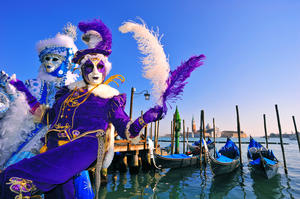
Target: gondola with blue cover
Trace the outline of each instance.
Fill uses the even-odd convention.
[[[188,148],[192,153],[194,152],[198,153],[196,152],[200,153],[199,150],[200,152],[199,148],[200,150],[200,138],[197,142],[196,140],[193,144],[187,144]],[[208,148],[208,150],[210,150],[214,148],[214,142],[212,142],[212,141],[209,137],[206,142],[206,144]],[[202,146],[204,146],[204,141],[202,141]]]
[[[260,143],[256,141],[251,137],[250,136],[250,141],[249,143],[247,155],[248,156],[250,171],[262,175],[269,179],[276,175],[278,170],[279,164],[279,162],[273,153],[273,151],[265,148]]]
[[[199,165],[200,161],[200,150],[196,154],[192,153],[188,153],[191,155],[183,154],[174,154],[164,155],[160,155],[154,152],[153,153],[153,160],[156,167],[160,169],[169,168],[180,168],[189,167],[197,165]],[[205,158],[203,154],[202,159],[203,162]],[[203,138],[203,143],[205,142]],[[203,147],[207,148],[206,146]]]
[[[154,159],[155,163],[159,169],[168,168],[181,168],[193,166],[198,165],[200,161],[200,157],[199,155],[195,156],[191,156],[184,154],[175,154],[163,156],[158,154],[154,153]]]
[[[210,164],[212,171],[215,176],[224,174],[232,172],[234,170],[240,166],[240,161],[239,150],[238,148],[233,141],[229,138],[227,138],[227,141],[225,145],[218,151],[216,149],[216,153],[214,155],[214,150],[209,150],[209,156]]]

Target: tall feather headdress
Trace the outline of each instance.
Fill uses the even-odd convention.
[[[195,69],[203,64],[202,60],[206,57],[204,55],[196,56],[191,57],[188,61],[184,62],[175,70],[170,72],[170,67],[159,38],[159,34],[153,31],[148,29],[142,20],[142,24],[130,21],[125,23],[118,29],[123,33],[133,32],[133,36],[136,40],[138,44],[138,49],[146,56],[142,58],[144,77],[151,80],[151,82],[153,85],[152,92],[156,98],[157,104],[164,107],[164,112],[166,115],[167,109],[167,105],[179,98],[183,91],[184,86],[187,84],[186,80]]]
[[[170,68],[168,61],[164,52],[163,46],[160,44],[159,34],[153,31],[148,29],[144,23],[141,24],[133,22],[126,22],[118,29],[123,33],[134,32],[133,38],[137,40],[138,48],[145,57],[142,58],[142,62],[144,66],[143,69],[143,76],[151,81],[153,85],[152,92],[157,101],[158,104],[162,105],[161,97],[163,93],[167,86],[166,80],[168,79]]]
[[[82,37],[83,42],[87,44],[88,45],[88,49],[80,50],[76,53],[72,61],[74,63],[80,64],[81,59],[86,55],[89,54],[102,54],[106,56],[110,55],[111,54],[111,50],[112,36],[110,31],[108,27],[99,19],[93,19],[95,20],[87,21],[83,21],[78,24],[78,28],[84,33]]]

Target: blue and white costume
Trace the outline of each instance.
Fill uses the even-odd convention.
[[[26,157],[30,157],[37,153],[43,143],[39,139],[43,137],[47,130],[46,126],[39,124],[34,124],[31,114],[28,112],[29,108],[24,97],[20,92],[16,92],[10,85],[6,83],[9,78],[3,71],[1,77],[1,86],[2,90],[1,97],[2,106],[1,108],[3,117],[0,122],[0,154],[1,158],[0,163],[0,169],[4,168],[11,164],[16,162]],[[61,87],[69,84],[75,81],[78,75],[76,74],[72,74],[71,71],[74,67],[74,65],[70,63],[77,50],[74,40],[76,37],[76,27],[69,24],[65,27],[63,34],[59,33],[53,38],[45,40],[39,41],[37,45],[37,49],[41,63],[38,76],[36,79],[30,79],[25,81],[25,84],[34,96],[39,100],[40,104],[44,104],[46,106],[52,106],[54,101],[54,96],[57,90]]]

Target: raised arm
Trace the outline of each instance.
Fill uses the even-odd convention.
[[[27,103],[28,104],[30,108],[30,112],[34,115],[37,109],[40,107],[40,104],[36,98],[36,97],[33,96],[23,82],[17,79],[13,79],[8,82],[16,88],[16,90],[17,90],[21,92],[25,95]],[[36,113],[37,115],[38,113],[38,112]]]
[[[147,124],[158,120],[162,118],[163,112],[163,108],[159,106],[155,106],[155,107],[150,109],[141,116],[136,119],[137,120],[131,121],[129,117],[124,110],[125,108],[126,100],[126,96],[125,94],[121,94],[112,98],[110,102],[110,112],[109,110],[108,115],[110,122],[112,122],[116,129],[118,133],[122,138],[130,140],[134,143],[138,142],[139,138],[139,135],[143,127]]]
[[[30,110],[29,110],[33,115],[35,119],[35,122],[42,123],[46,125],[49,124],[51,124],[55,117],[55,114],[53,108],[46,107],[45,105],[41,105],[37,99],[33,96],[23,82],[17,79],[12,79],[10,82],[10,84],[14,86],[16,89],[17,90],[21,92],[26,96],[26,100],[30,108]],[[64,87],[58,91],[55,96],[55,99],[57,99],[67,92],[68,91],[67,87]]]

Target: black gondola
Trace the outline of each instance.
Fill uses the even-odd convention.
[[[247,154],[249,162],[249,166],[252,172],[262,175],[269,179],[276,175],[278,170],[279,164],[279,162],[272,152],[272,150],[267,149],[260,144],[260,143],[256,141],[251,137],[250,136],[250,141]]]
[[[200,160],[200,156],[199,155],[195,156],[190,156],[183,154],[176,154],[164,156],[154,153],[154,159],[155,163],[158,168],[181,168],[193,166],[201,163],[198,161]]]
[[[198,153],[199,155],[200,151],[200,138],[197,142],[196,140],[193,144],[187,144],[188,148],[188,150],[189,150],[193,153],[191,154],[196,154]],[[214,148],[214,141],[213,143],[209,137],[206,142],[206,143],[208,150],[210,150]],[[204,142],[202,142],[202,146],[204,147]]]
[[[239,149],[231,139],[227,138],[227,142],[226,143],[221,149],[218,153],[216,149],[216,153],[214,155],[214,150],[210,150],[209,153],[209,158],[212,171],[214,175],[219,175],[229,173],[239,167],[240,163]]]

